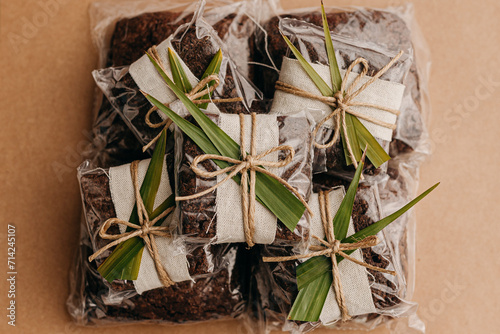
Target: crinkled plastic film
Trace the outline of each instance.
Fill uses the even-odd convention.
[[[401,257],[398,249],[394,249],[395,231],[386,231],[378,235],[382,242],[376,246],[369,249],[363,250],[363,259],[366,263],[387,269],[394,270],[399,274],[396,276],[384,275],[371,270],[367,270],[373,301],[378,313],[360,315],[345,323],[339,321],[327,327],[339,329],[372,329],[391,318],[405,317],[415,312],[416,304],[407,300],[406,282],[407,266],[406,259]],[[298,292],[296,283],[295,268],[301,262],[295,261],[275,263],[260,263],[252,276],[253,287],[260,298],[254,305],[261,318],[261,326],[267,330],[284,330],[297,333],[306,332],[322,326],[321,322],[309,323],[292,321],[287,319],[289,312]],[[377,186],[361,186],[356,196],[353,213],[354,230],[358,231],[381,218],[381,209]],[[303,253],[305,244],[295,246],[279,247],[274,245],[262,246],[261,252],[262,256],[287,256]],[[334,189],[333,185],[338,184],[342,186],[343,182],[326,183],[326,185],[316,186],[316,189]]]
[[[67,303],[69,312],[77,323],[84,325],[117,325],[129,322],[140,322],[179,323],[238,318],[243,315],[246,305],[246,267],[241,267],[246,250],[238,245],[210,245],[200,242],[187,243],[186,248],[192,276],[195,282],[181,282],[170,288],[155,289],[138,295],[130,282],[116,281],[110,284],[103,279],[97,271],[95,262],[88,263],[88,258],[104,241],[98,237],[97,230],[106,219],[113,216],[109,194],[101,185],[88,181],[94,179],[106,184],[108,167],[146,158],[148,154],[142,154],[142,144],[112,103],[98,94],[96,98],[97,115],[93,128],[93,141],[83,156],[89,159],[79,168],[79,179],[82,185],[83,214],[80,243],[76,262],[71,274],[71,293]],[[183,24],[188,25],[193,18],[193,12],[201,18],[202,12],[205,32],[218,23],[226,28],[224,38],[233,41],[246,41],[251,33],[249,30],[254,21],[240,19],[247,13],[241,10],[242,3],[237,4],[227,1],[213,1],[207,6],[202,2],[189,6],[164,2],[137,1],[124,4],[95,3],[91,9],[92,35],[100,55],[100,66],[119,64],[137,60],[130,57],[129,53],[141,56],[147,47],[160,42],[174,32]],[[145,34],[152,25],[141,31],[141,22],[156,23],[157,34]],[[246,52],[244,48],[239,48],[239,58]],[[248,71],[246,64],[241,64],[243,70]],[[134,34],[140,39],[132,39]],[[247,81],[247,88],[252,85]],[[230,69],[236,71],[235,65]],[[102,262],[103,258],[95,261]]]
[[[241,73],[245,76],[250,75],[253,70],[246,59],[254,44],[251,36],[262,13],[258,11],[260,0],[235,2],[229,1],[200,1],[189,5],[185,3],[141,1],[129,1],[126,6],[120,3],[102,2],[92,3],[90,10],[92,37],[99,54],[99,68],[114,66],[127,66],[142,56],[149,47],[159,43],[177,31],[181,26],[190,27],[198,20],[203,20],[207,28],[200,33],[207,34],[208,27],[213,27],[219,34],[223,41],[237,47],[227,48],[226,53],[238,61],[231,63],[230,71]],[[134,117],[134,112],[129,113],[129,118],[124,117],[104,96],[96,91],[95,108],[96,115],[92,131],[92,142],[84,153],[84,157],[104,167],[122,164],[137,158],[148,157],[139,150],[145,142],[141,136],[143,128],[138,130],[128,122]],[[251,84],[243,78],[236,83],[240,86],[239,94],[251,88]],[[139,142],[134,140],[134,136],[139,138]],[[247,101],[254,97],[250,96]]]
[[[265,107],[260,100],[261,94],[246,77],[241,74],[234,62],[228,55],[230,53],[225,45],[220,39],[216,30],[202,18],[198,18],[195,22],[182,25],[175,34],[171,35],[170,39],[173,47],[187,67],[196,77],[201,78],[208,65],[219,49],[223,49],[223,58],[219,75],[221,84],[214,93],[213,99],[241,97],[244,101],[238,102],[219,103],[217,108],[226,113],[246,113],[250,111],[263,112]],[[161,128],[151,128],[146,124],[145,117],[152,106],[141,93],[128,71],[128,66],[114,67],[94,71],[94,77],[98,85],[111,103],[133,131],[142,144],[146,144],[160,132]],[[157,113],[153,113],[150,118],[153,123],[157,123],[162,120]]]

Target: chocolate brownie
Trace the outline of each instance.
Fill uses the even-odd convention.
[[[93,303],[87,303],[84,307],[88,317],[86,321],[93,322],[92,315],[102,320],[117,321],[152,320],[174,322],[198,321],[236,316],[243,312],[246,301],[245,281],[247,276],[246,269],[241,267],[237,258],[243,256],[237,246],[194,244],[186,244],[189,273],[196,282],[180,282],[171,287],[151,290],[139,295],[135,292],[132,281],[115,280],[110,284],[103,279],[97,271],[97,267],[112,251],[107,252],[95,262],[89,263],[86,257],[82,259],[87,270],[87,285],[85,289],[86,299],[92,299]],[[109,188],[109,179],[106,170],[98,169],[83,173],[80,179],[88,237],[92,246],[85,252],[90,253],[106,245],[110,241],[99,238],[98,231],[105,220],[116,216]],[[120,233],[114,225],[108,232],[112,234]]]
[[[296,267],[301,263],[297,261],[287,261],[289,262],[266,263],[260,262],[252,280],[252,293],[258,296],[259,303],[254,304],[255,313],[262,316],[267,325],[275,329],[280,329],[287,318],[298,292],[296,278]],[[394,278],[388,278],[379,272],[368,269],[368,276],[371,287],[373,301],[376,308],[380,310],[391,308],[401,303],[402,297]],[[359,231],[374,223],[369,206],[374,204],[372,200],[373,194],[368,187],[361,185],[355,199],[352,216],[355,232]],[[314,177],[314,191],[326,190],[341,185],[347,189],[349,183],[326,175],[321,175],[321,178]],[[380,268],[388,268],[390,264],[386,257],[370,248],[362,250],[364,262]],[[289,256],[295,254],[292,247],[277,247],[271,246],[261,246],[261,256]],[[378,314],[370,314],[364,316],[365,321],[368,322],[385,316]],[[316,327],[320,324],[308,324],[296,321],[296,325]],[[363,317],[358,316],[358,321]]]
[[[93,126],[92,143],[86,153],[84,158],[93,160],[97,166],[106,167],[118,165],[137,159],[141,159],[148,155],[142,153],[142,146],[157,134],[159,130],[144,128],[144,116],[149,104],[140,93],[141,96],[122,96],[130,105],[129,113],[136,107],[140,116],[136,119],[132,118],[133,126],[137,126],[139,131],[129,130],[130,124],[128,119],[123,120],[123,113],[117,114],[110,105],[104,97]],[[154,13],[146,13],[135,17],[122,19],[117,22],[112,35],[109,55],[108,65],[117,67],[129,65],[141,57],[148,48],[158,44],[192,20],[194,15],[187,13],[163,11]],[[227,38],[234,35],[240,39],[242,34],[251,34],[247,16],[243,15],[237,16],[233,13],[229,13],[216,21],[213,27],[220,38]],[[235,96],[235,86],[233,76],[228,70],[225,87],[220,96]],[[204,50],[208,53],[197,55],[198,60],[204,60],[204,64],[195,64],[192,69],[196,73],[196,67],[206,66],[216,52],[205,47]],[[128,88],[138,92],[137,87],[129,75],[124,78],[125,82],[121,87],[129,92]],[[240,112],[244,109],[241,103],[232,103],[232,106],[225,106],[228,112]],[[190,28],[186,37],[182,40],[182,44],[189,44],[189,40],[195,36],[194,28]],[[189,53],[189,48],[181,47],[180,41],[176,48],[179,53],[185,52]],[[193,62],[192,55],[187,55],[185,61]],[[235,17],[238,25],[234,28]],[[249,44],[253,44],[253,40],[249,40]],[[139,142],[133,138],[138,136]]]
[[[369,76],[382,67],[387,61],[375,65],[373,58],[367,57],[365,53],[370,45],[385,48],[395,54],[401,50],[408,54],[413,54],[410,31],[404,21],[396,14],[384,11],[366,9],[349,11],[333,10],[327,13],[327,17],[330,29],[334,34],[364,43],[364,47],[359,47],[357,51],[351,55],[344,53],[335,45],[337,50],[341,55],[338,60],[341,67],[343,63],[347,65],[359,56],[366,58],[370,64]],[[415,60],[410,66],[408,75],[398,76],[397,71],[391,71],[397,76],[389,75],[382,78],[406,84],[406,89],[398,125],[391,144],[383,143],[383,147],[387,150],[392,157],[411,151],[419,146],[422,135],[425,131],[421,115],[419,81]],[[308,42],[308,35],[313,41],[322,35],[311,33],[312,29],[322,30],[322,21],[320,12],[305,12],[281,15],[281,24],[285,33],[306,57],[308,61],[327,64],[326,52],[323,44],[316,42]],[[256,52],[254,56],[256,61],[268,65],[274,63],[279,70],[284,56],[293,57],[279,31],[280,17],[274,17],[264,25],[267,35],[267,40],[261,38],[259,44],[262,51],[266,42],[271,61],[264,52]],[[328,150],[326,161],[322,161],[334,175],[341,176],[352,175],[353,169],[339,163],[345,161],[341,142]],[[274,94],[276,82],[278,78],[278,72],[268,67],[262,66],[257,68],[255,83],[264,92],[265,96],[271,98]],[[379,173],[367,163],[367,174]],[[305,29],[295,29],[298,33],[288,35],[286,29],[294,31],[293,27],[300,27]],[[323,135],[328,136],[332,135],[331,131]],[[318,149],[316,155],[322,151]]]
[[[187,281],[178,283],[168,288],[160,288],[147,291],[138,296],[130,283],[121,290],[117,290],[107,284],[97,271],[96,264],[87,262],[87,258],[93,251],[85,239],[90,237],[83,232],[77,261],[78,265],[72,272],[72,285],[71,294],[67,301],[68,308],[74,319],[80,325],[104,325],[108,324],[120,325],[132,322],[182,323],[212,320],[237,318],[243,315],[246,309],[248,290],[247,292],[248,267],[244,266],[246,250],[237,246],[219,245],[217,256],[222,260],[218,270],[207,274],[193,275],[194,282]],[[190,266],[197,263],[196,257],[206,258],[210,256],[210,252],[205,250],[193,253],[188,259]]]

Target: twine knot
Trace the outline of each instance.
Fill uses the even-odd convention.
[[[256,161],[252,155],[248,155],[244,160],[245,164],[245,166],[244,170],[248,170],[249,169],[253,166],[255,165],[255,161]]]
[[[195,104],[216,103],[224,103],[239,102],[243,101],[242,97],[219,99],[200,99],[200,97],[208,96],[217,89],[220,84],[220,80],[217,74],[211,74],[199,81],[197,85],[189,92],[184,94]],[[150,108],[145,117],[145,122],[149,127],[154,128],[164,127],[164,129],[168,129],[173,122],[168,118],[158,123],[151,122],[150,118],[152,113],[159,109],[155,106]],[[167,73],[162,60],[157,50],[156,46],[152,46],[147,52],[164,72]],[[161,130],[160,133],[147,144],[143,148],[143,152],[149,149],[161,136]],[[169,103],[164,105],[168,107]],[[213,84],[209,86],[210,83],[214,83]]]
[[[141,228],[142,234],[141,232],[141,237],[147,236],[151,231],[151,230],[148,225],[144,224],[146,225],[142,225]]]
[[[263,153],[257,154],[256,143],[257,132],[256,113],[251,114],[252,123],[250,149],[250,154],[246,153],[245,124],[244,114],[239,114],[240,122],[240,146],[241,156],[240,160],[224,156],[212,154],[205,154],[194,157],[191,168],[196,175],[203,178],[214,178],[227,172],[227,176],[221,181],[215,185],[205,190],[190,196],[176,197],[176,201],[182,201],[195,199],[212,192],[239,173],[241,174],[241,185],[243,219],[245,238],[248,247],[252,247],[256,244],[253,242],[255,230],[255,213],[256,197],[255,193],[256,179],[256,171],[265,174],[275,179],[283,185],[296,196],[311,214],[313,214],[307,203],[297,190],[280,177],[268,171],[263,167],[271,167],[278,168],[286,166],[292,161],[295,154],[293,147],[286,145],[282,145],[269,149]],[[216,160],[228,162],[231,166],[212,172],[208,172],[199,168],[198,165],[202,162],[208,160]],[[267,161],[262,159],[270,154],[278,151],[285,152],[285,158],[278,162]]]
[[[116,218],[111,218],[105,221],[99,230],[99,236],[103,239],[114,240],[98,250],[88,258],[90,263],[107,250],[125,241],[135,237],[142,238],[154,262],[160,282],[167,288],[175,283],[171,279],[162,264],[154,236],[165,237],[172,237],[167,226],[154,226],[169,214],[173,210],[173,206],[169,208],[152,220],[150,220],[149,215],[146,209],[140,193],[140,189],[138,179],[138,167],[139,161],[133,161],[130,165],[130,169],[134,188],[139,225]],[[115,235],[106,233],[112,225],[123,225],[136,231],[125,232]]]
[[[343,79],[339,90],[334,93],[333,97],[314,94],[289,84],[279,81],[276,82],[276,89],[298,96],[308,98],[322,102],[328,105],[332,108],[332,112],[320,121],[317,124],[313,132],[314,146],[320,149],[326,149],[331,147],[337,142],[340,137],[340,132],[341,128],[347,134],[347,126],[344,114],[348,113],[356,117],[380,126],[394,130],[396,125],[382,121],[378,119],[353,110],[352,107],[363,107],[372,108],[388,112],[398,116],[401,111],[369,103],[355,102],[354,99],[368,87],[390,69],[403,54],[402,50],[395,57],[372,77],[357,89],[356,88],[361,81],[367,74],[369,67],[368,62],[363,58],[357,58],[347,69]],[[321,126],[331,119],[334,121],[335,131],[331,140],[323,144],[316,141],[317,134]],[[350,157],[356,169],[358,165],[351,144],[347,135],[345,135],[345,143]],[[351,85],[347,88],[347,81],[354,68],[358,64],[362,65],[362,70],[354,80]]]
[[[334,102],[338,107],[339,108],[346,110],[348,107],[348,105],[344,103],[344,96],[343,92],[339,91],[337,91],[334,95]]]
[[[351,319],[346,304],[345,297],[343,292],[337,260],[337,255],[345,259],[369,269],[388,274],[395,275],[397,272],[370,265],[366,263],[348,255],[343,251],[353,251],[359,249],[370,248],[378,244],[381,241],[375,236],[369,236],[359,241],[351,243],[343,243],[335,238],[334,231],[334,227],[332,223],[333,219],[330,208],[329,191],[321,191],[318,196],[320,206],[321,218],[326,237],[326,240],[313,235],[312,237],[320,243],[320,245],[313,245],[309,246],[310,253],[297,255],[281,257],[264,257],[263,262],[280,262],[287,261],[310,258],[318,256],[326,256],[330,257],[332,264],[332,273],[333,277],[332,286],[334,290],[336,301],[339,307],[341,313],[342,321],[346,321]]]
[[[331,247],[333,255],[334,254],[335,254],[339,253],[340,249],[340,241],[338,240],[334,240],[334,241]]]

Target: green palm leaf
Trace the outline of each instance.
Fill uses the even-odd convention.
[[[117,246],[108,258],[99,266],[98,271],[104,278],[110,282],[116,279],[127,280],[136,280],[139,271],[144,245],[143,241],[140,237],[135,237],[124,242]],[[157,209],[153,211],[154,202],[160,185],[162,171],[165,158],[166,136],[166,131],[164,130],[156,146],[140,190],[141,198],[142,198],[146,209],[151,219],[155,218],[168,208],[175,206],[175,201],[173,195],[166,199]],[[137,211],[137,207],[135,206],[129,220],[133,224],[139,224]],[[160,220],[157,225],[163,223]]]

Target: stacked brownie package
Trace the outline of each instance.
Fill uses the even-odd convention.
[[[368,163],[365,172],[366,181],[364,188],[358,191],[353,211],[353,224],[356,231],[395,211],[409,200],[417,191],[418,167],[429,152],[424,121],[428,110],[424,79],[427,74],[425,70],[427,58],[416,58],[420,46],[414,35],[407,11],[360,9],[353,10],[331,9],[326,13],[340,68],[345,70],[357,57],[363,57],[369,64],[368,75],[373,75],[392,57],[402,50],[404,54],[392,68],[384,74],[382,78],[405,86],[396,128],[390,141],[379,141],[393,158],[377,170]],[[256,305],[258,315],[266,327],[294,331],[308,331],[321,325],[342,329],[359,329],[372,328],[391,319],[410,315],[415,312],[416,304],[408,301],[412,295],[414,268],[414,237],[412,233],[414,218],[405,216],[385,229],[384,239],[377,247],[362,250],[364,262],[380,267],[392,266],[399,274],[395,277],[368,270],[369,279],[376,311],[362,316],[356,316],[352,321],[329,323],[324,322],[308,323],[286,320],[298,292],[295,275],[296,263],[261,263],[255,274],[253,291],[262,298]],[[259,68],[255,81],[267,97],[276,96],[275,83],[282,77],[279,72],[271,68],[283,69],[283,62],[292,62],[286,58],[295,58],[281,36],[280,31],[287,36],[309,62],[317,64],[329,64],[324,45],[321,12],[295,11],[272,18],[264,24],[265,32],[260,43],[268,46],[265,53],[259,52],[255,57],[267,65]],[[353,166],[346,169],[342,144],[338,143],[330,149],[314,149],[315,171],[324,173],[315,174],[313,181],[315,190],[343,185],[346,190],[354,172]],[[265,246],[266,256],[288,256],[301,251],[296,249]],[[411,316],[408,325],[418,331],[422,330],[422,324]],[[333,130],[323,129],[318,132],[324,138],[331,137]]]
[[[96,269],[113,250],[106,251],[92,263],[88,263],[88,257],[110,242],[101,238],[99,232],[102,226],[109,218],[116,217],[115,204],[112,199],[110,168],[122,168],[122,164],[137,160],[145,161],[152,151],[143,153],[142,146],[159,133],[161,129],[149,128],[144,122],[145,115],[151,107],[128,72],[129,65],[140,58],[151,47],[170,37],[173,48],[195,77],[201,77],[204,70],[222,45],[222,38],[246,43],[251,33],[244,10],[245,4],[217,7],[217,13],[212,11],[216,4],[203,7],[201,3],[183,10],[178,8],[171,11],[148,13],[129,18],[122,18],[116,23],[111,39],[109,53],[105,64],[113,66],[96,71],[95,75],[98,86],[106,93],[93,130],[94,134],[93,149],[88,155],[89,160],[80,167],[78,171],[84,209],[84,219],[79,256],[81,263],[74,269],[73,293],[68,302],[69,309],[76,321],[82,324],[98,324],[132,322],[184,323],[241,317],[247,306],[248,268],[244,265],[245,248],[237,244],[209,244],[205,242],[184,243],[182,239],[176,241],[179,245],[175,251],[185,255],[190,278],[167,288],[157,288],[140,293],[131,280],[106,281]],[[236,97],[246,91],[250,97],[239,102],[227,103],[221,106],[222,111],[232,113],[249,112],[247,100],[251,104],[259,94],[244,76],[239,73],[232,62],[227,57],[221,67],[222,84],[219,91],[214,92],[215,97]],[[174,161],[172,152],[166,155],[165,162],[171,190],[175,187],[173,168]],[[95,10],[101,9],[102,13],[94,13],[98,18],[113,9],[97,3]],[[151,122],[162,121],[158,113],[151,115]],[[119,234],[118,226],[112,226],[108,233]],[[96,30],[96,34],[105,36],[102,31]],[[171,143],[166,149],[172,151]]]
[[[379,233],[376,245],[356,250],[352,256],[372,267],[366,268],[344,261],[341,268],[351,318],[347,321],[331,290],[318,320],[295,320],[289,316],[299,295],[296,269],[308,259],[301,257],[322,245],[316,239],[325,238],[318,201],[320,193],[327,193],[334,216],[351,183],[357,168],[346,163],[346,147],[340,140],[327,149],[319,148],[313,143],[330,141],[336,129],[329,122],[312,132],[329,111],[317,101],[301,100],[275,88],[278,81],[294,84],[300,66],[282,36],[288,39],[317,71],[329,70],[320,10],[286,12],[280,9],[277,1],[250,0],[231,4],[205,1],[186,7],[171,5],[148,5],[146,9],[132,5],[127,10],[115,5],[96,4],[91,12],[95,25],[94,37],[99,47],[101,68],[92,73],[102,93],[93,129],[93,140],[78,171],[83,207],[80,247],[71,282],[72,291],[67,303],[70,314],[81,325],[121,324],[130,322],[181,323],[240,318],[253,333],[274,330],[306,332],[322,326],[341,329],[370,329],[398,318],[408,319],[408,327],[419,331],[423,326],[415,315],[416,304],[412,302],[414,254],[413,216],[406,214]],[[392,97],[391,102],[401,114],[391,120],[395,127],[373,135],[392,159],[377,168],[368,159],[353,205],[348,236],[362,231],[400,208],[415,196],[419,165],[427,154],[425,68],[427,59],[419,58],[421,44],[415,38],[409,8],[379,10],[359,9],[327,9],[326,14],[341,74],[360,57],[366,60],[368,77],[374,76],[401,51],[401,56],[377,79]],[[222,55],[216,88],[208,95],[212,103],[195,103],[203,113],[239,146],[246,137],[246,152],[255,144],[259,153],[270,150],[261,160],[270,165],[288,162],[278,168],[264,166],[272,175],[293,189],[295,198],[307,203],[292,229],[260,198],[256,198],[254,244],[250,244],[242,222],[242,191],[235,178],[222,182],[226,174],[214,176],[223,167],[216,157],[194,163],[208,152],[173,119],[175,124],[164,127],[169,117],[152,104],[151,96],[191,124],[203,128],[199,118],[192,114],[190,106],[165,84],[157,85],[161,77],[145,53],[158,52],[168,77],[174,74],[167,53],[172,51],[193,87],[206,76],[206,71],[218,54]],[[161,286],[155,273],[156,256],[145,247],[137,280],[104,279],[101,266],[121,246],[111,247],[89,262],[89,257],[131,229],[112,224],[106,231],[111,237],[103,238],[103,228],[113,218],[126,222],[137,202],[132,202],[133,188],[126,187],[131,206],[124,216],[119,183],[123,177],[132,185],[131,162],[138,161],[140,184],[157,147],[160,133],[166,136],[166,152],[158,195],[176,199],[175,208],[160,225],[169,237],[158,237],[161,261],[174,284]],[[230,164],[247,163],[243,155]],[[352,69],[354,76],[364,69],[359,65]],[[152,282],[144,272],[154,273]],[[143,153],[143,145],[152,143]],[[158,198],[154,207],[161,206]],[[353,306],[352,297],[359,302]]]

